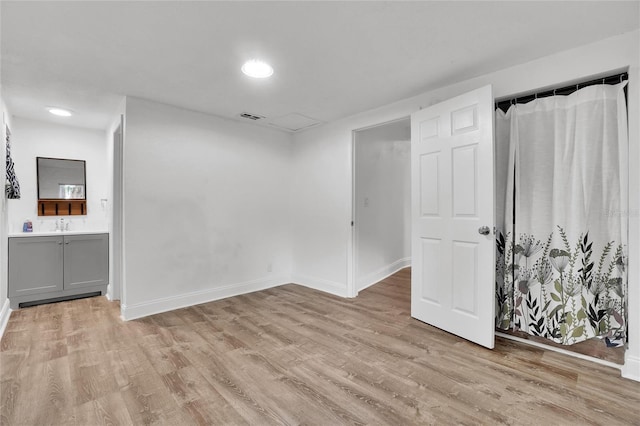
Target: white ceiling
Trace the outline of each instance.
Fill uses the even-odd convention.
[[[107,128],[123,95],[130,95],[230,118],[245,112],[287,122],[289,113],[328,122],[439,87],[638,28],[640,19],[639,1],[497,2],[474,1],[470,2],[225,2],[147,1],[21,2],[1,1],[0,5],[1,23],[1,80],[4,99],[13,115],[42,120],[53,120],[84,127]],[[243,61],[256,56],[272,63],[276,74],[269,80],[252,80],[239,72]],[[43,108],[53,105],[75,110],[75,116],[65,120],[50,115]]]

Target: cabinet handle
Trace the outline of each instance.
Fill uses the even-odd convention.
[[[62,242],[58,242],[58,245],[62,245]]]
[[[65,245],[68,245],[69,243],[70,242],[65,242]]]

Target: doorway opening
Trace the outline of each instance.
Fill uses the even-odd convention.
[[[352,202],[353,274],[353,295],[378,282],[411,264],[410,232],[411,228],[410,158],[411,140],[411,122],[409,116],[400,119],[353,131],[353,198]]]

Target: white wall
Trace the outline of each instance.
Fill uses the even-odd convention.
[[[352,250],[349,224],[351,216],[351,154],[349,149],[353,130],[405,117],[419,109],[487,84],[492,84],[495,98],[499,98],[582,80],[587,77],[604,75],[629,68],[630,159],[631,163],[630,189],[629,306],[640,307],[640,145],[638,124],[640,92],[639,71],[640,30],[621,35],[445,87],[295,135],[294,140],[294,155],[293,222],[295,278],[302,283],[343,295],[353,295],[350,265],[346,262]],[[626,353],[625,375],[640,380],[640,309],[631,309],[629,321],[629,349]]]
[[[410,209],[411,205],[410,188],[410,142],[411,136],[410,119],[402,120],[354,132],[354,172],[355,266],[356,291],[359,291],[379,281],[410,264],[411,248],[410,234],[411,226]]]
[[[21,232],[24,220],[28,218],[32,220],[34,231],[52,231],[55,227],[55,221],[62,217],[69,223],[71,230],[85,230],[107,232],[107,209],[102,206],[101,199],[107,198],[109,179],[107,172],[107,160],[105,156],[105,131],[87,129],[14,117],[12,132],[12,154],[15,164],[15,170],[21,186],[21,200],[12,200],[9,204],[9,233]],[[87,215],[63,216],[37,216],[37,182],[36,157],[66,158],[86,161],[86,181]]]
[[[3,164],[0,175],[1,190],[0,201],[0,338],[2,337],[11,312],[7,295],[7,283],[8,275],[7,271],[8,261],[8,213],[9,203],[15,202],[15,200],[8,200],[5,195],[6,173],[6,168],[4,167],[6,155],[6,134],[5,130],[7,126],[12,130],[11,117],[2,98],[0,96],[0,107],[2,115],[2,127],[0,130],[1,141],[0,142],[0,158]]]
[[[365,126],[339,125],[324,125],[316,130],[295,135],[293,144],[292,201],[292,212],[293,282],[341,296],[348,296],[348,290],[346,286],[347,277],[350,273],[348,259],[352,253],[346,249],[351,232],[351,164],[352,160],[351,139],[351,130]]]
[[[291,139],[288,134],[139,99],[127,98],[126,109],[124,171],[125,282],[122,298],[123,316],[128,319],[290,282],[291,251],[289,191],[291,176]]]

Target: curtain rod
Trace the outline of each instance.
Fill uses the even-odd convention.
[[[502,109],[505,113],[512,104],[522,103],[521,104],[527,103],[538,98],[541,98],[558,95],[565,96],[570,94],[582,88],[599,84],[617,84],[628,79],[628,72],[624,72],[605,77],[581,82],[575,84],[553,89],[548,89],[540,92],[536,92],[516,97],[503,100],[495,103],[495,109]],[[625,96],[626,94],[626,88],[625,86]]]

